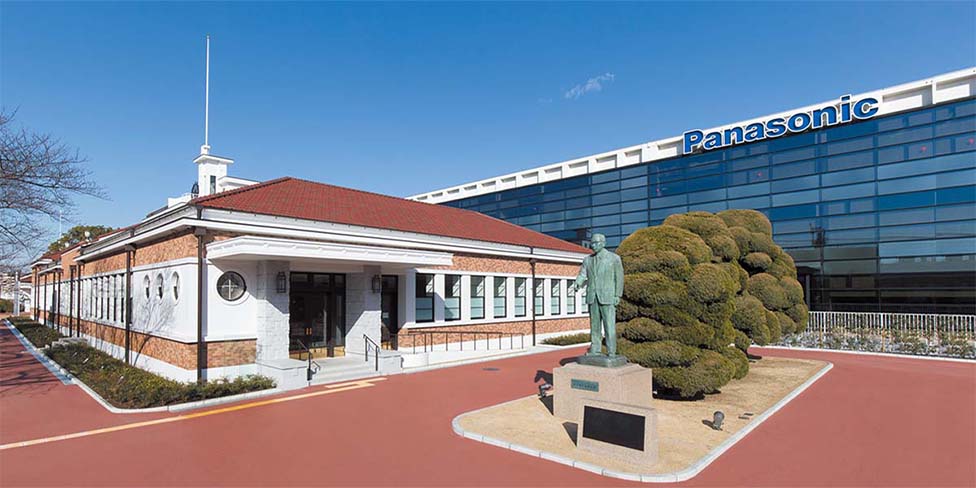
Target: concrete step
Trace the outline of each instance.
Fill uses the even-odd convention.
[[[376,376],[380,374],[375,371],[374,364],[363,361],[341,361],[329,360],[319,362],[321,367],[311,380],[310,385],[317,385],[347,381],[368,377]]]

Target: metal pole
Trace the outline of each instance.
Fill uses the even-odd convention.
[[[20,312],[20,284],[19,270],[15,271],[14,278],[14,301],[13,308],[14,316],[19,316]]]
[[[531,270],[532,280],[532,291],[533,301],[531,323],[532,345],[536,347],[536,309],[535,298],[536,300],[535,290],[537,285],[536,280],[536,264],[537,260],[535,258],[531,258],[529,262]],[[534,253],[534,248],[529,250]]]
[[[197,325],[196,329],[197,349],[197,382],[204,382],[203,371],[206,361],[206,353],[203,341],[204,317],[204,309],[206,302],[206,245],[205,240],[207,232],[205,228],[195,228],[194,234],[197,238]]]
[[[134,246],[126,246],[126,264],[124,305],[125,323],[125,362],[130,365],[131,335],[131,284],[132,262]]]

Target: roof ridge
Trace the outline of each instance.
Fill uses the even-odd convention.
[[[289,180],[297,180],[299,179],[289,176],[284,176],[274,179],[265,181],[235,189],[195,198],[186,203],[189,205],[193,205],[199,203],[208,202],[223,197],[239,194],[248,191],[263,188]]]
[[[251,212],[272,215],[281,215],[371,227],[382,228],[383,222],[406,218],[416,220],[417,223],[392,223],[394,229],[433,235],[441,235],[478,241],[518,245],[535,248],[559,250],[577,253],[589,253],[586,249],[576,244],[473,210],[410,200],[405,198],[294,177],[285,177],[193,200],[188,204],[243,211],[242,206],[251,208]],[[350,212],[351,217],[337,215],[315,217],[314,212],[303,215],[301,211],[292,211],[286,209],[306,206],[293,201],[295,192],[312,192],[309,196],[314,201],[320,194],[332,199],[325,207],[332,208],[323,212]],[[456,226],[456,222],[468,222],[484,230],[472,232],[455,229],[445,233],[432,230],[431,226],[438,227],[435,220],[448,227]],[[364,216],[355,202],[366,202],[365,212],[374,212],[374,216]],[[353,207],[346,209],[340,204],[342,198],[354,202]],[[278,183],[292,183],[277,190],[272,187]],[[274,196],[272,200],[264,201],[265,191]],[[398,208],[391,213],[390,208]],[[249,194],[244,192],[258,190]]]

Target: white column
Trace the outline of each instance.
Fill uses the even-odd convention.
[[[416,307],[415,303],[416,297],[416,270],[411,269],[406,272],[404,279],[405,283],[404,290],[404,298],[403,303],[405,304],[404,325],[412,325],[416,323]]]
[[[494,303],[495,291],[494,284],[495,276],[485,276],[485,319],[494,319]]]
[[[566,280],[559,279],[560,311],[560,315],[567,315],[568,311],[568,305],[566,297],[567,295],[567,285]]]
[[[256,268],[256,282],[253,296],[256,300],[256,330],[257,334],[256,349],[256,358],[258,362],[289,358],[290,327],[289,322],[289,302],[290,286],[289,279],[290,263],[286,261],[258,261]],[[285,273],[286,291],[278,294],[277,287],[278,273]],[[187,286],[184,290],[191,288]]]
[[[542,280],[543,284],[543,316],[551,316],[551,306],[552,302],[551,293],[551,281],[549,278],[545,278]]]
[[[345,349],[347,354],[363,354],[365,350],[364,334],[377,344],[380,344],[382,325],[380,307],[381,294],[372,292],[372,277],[381,273],[381,266],[363,266],[363,273],[355,273],[347,274],[346,293],[346,328]]]
[[[445,319],[445,274],[436,274],[433,276],[434,282],[433,313],[435,323],[436,322],[443,322]]]
[[[470,275],[462,275],[460,288],[461,290],[461,321],[467,321],[471,319],[471,279]]]

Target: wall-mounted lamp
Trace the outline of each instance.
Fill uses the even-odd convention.
[[[373,275],[371,282],[371,286],[373,293],[380,293],[382,290],[382,281],[380,275]]]
[[[278,272],[276,276],[276,289],[277,293],[287,293],[287,280],[286,273],[282,272]]]

